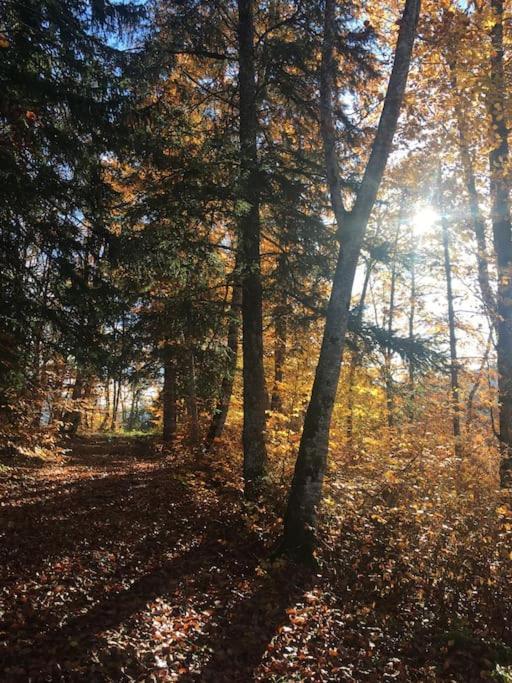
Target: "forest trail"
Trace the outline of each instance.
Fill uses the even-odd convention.
[[[93,438],[77,441],[60,463],[9,469],[0,474],[0,681],[7,681],[251,681],[381,681],[489,680],[500,654],[476,640],[461,643],[450,636],[439,645],[428,604],[419,604],[409,573],[390,570],[390,527],[372,519],[372,509],[362,521],[367,545],[362,547],[358,531],[345,529],[346,546],[338,560],[312,574],[278,561],[270,565],[267,553],[278,536],[281,522],[274,511],[243,502],[241,480],[215,457],[201,462],[186,452],[161,453],[150,440]],[[383,590],[379,567],[384,568],[390,590]]]
[[[96,439],[77,443],[62,464],[20,469],[0,478],[1,579],[0,680],[153,680],[248,680],[281,621],[289,621],[285,610],[295,583],[259,578],[255,570],[264,550],[262,540],[248,528],[240,509],[240,492],[216,482],[207,486],[197,473],[197,464],[153,453],[150,442]]]

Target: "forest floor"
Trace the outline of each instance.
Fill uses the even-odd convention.
[[[212,461],[198,463],[192,456],[159,452],[149,440],[92,439],[79,441],[59,462],[10,468],[0,474],[0,681],[254,681],[369,681],[506,680],[509,652],[504,643],[494,644],[462,634],[436,634],[426,618],[414,614],[417,600],[406,581],[381,602],[362,574],[349,571],[341,577],[333,570],[302,571],[281,561],[269,563],[269,551],[276,539],[281,522],[263,507],[244,503],[239,481]],[[354,539],[363,556],[372,540]],[[357,559],[352,555],[349,566],[357,566]]]

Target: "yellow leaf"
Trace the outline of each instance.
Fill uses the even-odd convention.
[[[389,470],[384,473],[384,478],[387,482],[392,483],[397,483],[398,481],[396,474],[391,470]]]

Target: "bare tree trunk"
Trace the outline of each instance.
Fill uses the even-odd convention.
[[[452,413],[452,425],[456,457],[460,458],[462,454],[461,445],[460,406],[460,392],[458,372],[457,346],[456,335],[456,324],[453,300],[452,277],[449,230],[443,191],[441,169],[438,170],[437,198],[442,232],[445,277],[446,283],[448,314],[450,359],[450,378]]]
[[[240,235],[242,255],[242,313],[243,335],[243,401],[244,411],[243,434],[244,463],[243,467],[246,495],[251,497],[257,493],[266,470],[267,456],[265,442],[265,432],[267,399],[263,361],[262,293],[260,256],[260,187],[261,181],[258,163],[257,142],[256,80],[254,58],[254,21],[252,0],[238,0],[239,95],[240,99],[240,161],[242,196],[248,207],[240,221]]]
[[[177,397],[176,386],[176,365],[175,360],[170,353],[167,353],[164,363],[164,381],[162,394],[163,412],[163,441],[168,444],[173,442],[176,434],[177,420],[177,412],[176,401]]]
[[[133,429],[135,409],[136,393],[132,386],[132,392],[129,411],[128,416],[126,423],[126,427],[127,431],[132,431]]]
[[[451,51],[447,56],[447,61],[450,71],[450,82],[455,98],[455,111],[458,133],[458,146],[469,203],[470,215],[477,248],[477,264],[478,280],[485,311],[493,323],[496,316],[496,300],[490,282],[488,264],[487,244],[485,230],[485,222],[480,209],[472,158],[469,147],[466,122],[459,92],[455,59],[456,51]]]
[[[119,402],[121,387],[121,382],[114,379],[113,382],[113,393],[112,410],[112,414],[110,426],[110,431],[115,432],[117,428],[118,412]]]
[[[356,348],[351,357],[347,386],[347,419],[346,428],[347,446],[349,453],[353,454],[354,408],[354,388],[356,371],[361,362],[361,354]],[[367,265],[365,276],[358,306],[357,317],[357,326],[360,326],[362,322],[365,302],[374,262],[370,260]]]
[[[92,417],[91,411],[90,400],[93,393],[94,385],[93,380],[90,373],[84,383],[84,388],[82,398],[83,404],[81,407],[80,415],[83,416],[83,422],[86,430],[89,429],[89,425],[91,421]],[[77,426],[77,430],[80,424],[80,422]]]
[[[45,377],[46,373],[44,360],[42,358],[42,351],[45,322],[42,318],[37,328],[34,344],[33,362],[34,366],[33,373],[33,386],[35,398],[33,408],[33,422],[36,429],[40,426],[45,400],[45,395],[48,399],[48,387],[46,385]],[[45,262],[42,277],[42,300],[41,307],[46,308],[49,294],[50,268],[49,266],[50,260],[47,255]]]
[[[286,301],[282,304],[275,307],[274,314],[274,331],[275,335],[274,358],[274,380],[271,398],[271,411],[282,412],[283,406],[281,388],[284,376],[284,365],[286,358],[287,330],[287,322],[286,317],[288,309]]]
[[[336,396],[348,319],[352,287],[364,235],[388,159],[404,94],[420,8],[420,0],[406,0],[401,22],[393,67],[376,136],[353,209],[349,213],[345,210],[341,190],[341,180],[336,152],[335,125],[333,115],[334,56],[336,16],[334,0],[326,0],[325,7],[324,40],[322,50],[320,101],[321,130],[324,148],[326,171],[332,207],[342,239],[342,244],[338,258],[327,312],[323,338],[309,405],[307,411],[285,518],[281,550],[307,561],[311,560],[315,541],[317,509],[321,501],[324,474],[326,469],[331,417]]]
[[[140,389],[135,387],[133,384],[132,389],[132,394],[129,413],[127,423],[127,430],[132,431],[134,426],[135,418],[136,407],[138,399],[140,393]]]
[[[74,405],[72,409],[66,412],[63,418],[63,431],[70,436],[75,436],[79,428],[81,416],[81,408]],[[77,367],[77,373],[71,396],[71,399],[75,405],[81,399],[84,386],[84,376],[81,369]]]
[[[121,417],[121,428],[123,429],[125,426],[127,417],[126,404],[126,397],[122,392],[122,388],[121,386],[120,393]]]
[[[477,374],[477,377],[468,395],[466,414],[466,423],[468,427],[474,419],[474,402],[482,381],[486,367],[488,363],[489,356],[492,343],[492,330],[489,335],[484,354],[482,358],[481,364]]]
[[[497,349],[499,408],[499,438],[502,448],[502,460],[500,470],[500,482],[503,487],[512,487],[512,248],[508,174],[509,158],[508,131],[506,117],[504,69],[503,24],[504,0],[491,0],[491,5],[495,15],[491,35],[492,44],[490,89],[488,103],[491,125],[491,136],[493,147],[489,156],[491,200],[491,212],[498,281],[497,302]]]
[[[403,218],[403,207],[404,197],[402,197],[393,244],[391,271],[390,293],[387,326],[389,341],[385,351],[384,364],[387,414],[387,422],[388,428],[394,427],[394,388],[392,368],[393,353],[390,342],[393,329],[395,309],[396,279],[397,281],[397,257],[398,241]]]
[[[190,340],[188,340],[189,351],[188,354],[188,367],[186,387],[187,387],[186,402],[187,410],[189,421],[189,440],[191,445],[195,447],[199,444],[200,437],[199,422],[199,415],[197,399],[197,395],[195,357],[194,349]]]
[[[106,431],[110,413],[110,378],[107,376],[105,387],[105,402],[104,415],[101,423],[99,429],[101,432]]]
[[[411,244],[412,248],[411,259],[411,270],[409,310],[408,323],[408,334],[409,342],[412,344],[414,340],[414,331],[416,307],[416,299],[417,295],[416,288],[416,258],[414,238],[414,231],[412,228],[411,233]],[[409,422],[412,423],[415,417],[415,408],[414,404],[415,398],[415,370],[413,358],[411,357],[408,363],[409,400],[408,412],[409,414]]]
[[[240,310],[242,298],[242,291],[237,279],[238,275],[236,265],[235,270],[232,291],[232,296],[230,310],[230,318],[227,335],[227,346],[229,354],[229,366],[223,377],[220,390],[220,395],[215,409],[212,418],[205,442],[204,447],[208,451],[214,443],[214,440],[222,435],[227,417],[231,400],[238,356],[240,317]]]
[[[54,380],[50,397],[49,398],[49,411],[48,426],[51,426],[56,421],[62,420],[62,399],[64,391],[65,376],[60,375],[54,379]]]

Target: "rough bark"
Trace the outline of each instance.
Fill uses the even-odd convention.
[[[163,413],[163,441],[168,444],[173,442],[176,434],[177,420],[177,409],[176,402],[177,398],[176,383],[176,364],[175,360],[169,352],[164,360],[164,379],[162,395]]]
[[[196,361],[193,347],[189,341],[188,363],[186,389],[187,387],[186,399],[186,403],[189,422],[189,440],[191,445],[195,447],[199,444],[200,437],[199,418],[199,414],[197,398]]]
[[[360,187],[352,210],[348,213],[343,206],[340,176],[336,155],[333,113],[333,77],[335,34],[335,0],[326,0],[321,72],[320,116],[327,178],[332,207],[341,236],[342,243],[337,262],[327,313],[321,349],[310,400],[307,410],[285,520],[281,550],[307,561],[311,559],[315,541],[317,509],[321,501],[324,475],[326,468],[331,417],[336,396],[349,313],[349,308],[353,283],[363,238],[389,156],[406,85],[420,7],[420,0],[406,0],[400,27],[393,66],[376,135]]]
[[[238,0],[239,95],[240,105],[240,173],[241,197],[245,204],[239,227],[242,253],[242,316],[243,338],[243,405],[244,409],[243,436],[244,463],[243,468],[246,495],[251,497],[257,493],[266,470],[267,456],[265,442],[265,432],[267,399],[263,361],[262,293],[260,255],[260,177],[257,150],[257,101],[254,50],[254,21],[252,0]]]
[[[66,412],[63,418],[63,432],[69,436],[74,436],[77,434],[81,418],[81,408],[77,406]],[[84,387],[84,375],[80,368],[78,368],[71,396],[74,406],[81,400]]]
[[[284,365],[286,358],[287,328],[287,322],[286,318],[287,312],[287,306],[286,302],[276,307],[274,313],[274,331],[275,335],[274,350],[274,380],[271,397],[271,411],[282,412],[283,407],[281,387],[284,377]]]
[[[488,101],[493,147],[489,155],[492,227],[498,279],[496,317],[499,408],[499,438],[502,448],[502,460],[500,470],[500,482],[503,487],[512,487],[512,248],[509,191],[507,172],[509,161],[508,130],[506,121],[503,36],[503,0],[490,0],[495,14],[495,22],[491,30],[491,40],[492,44],[490,89]]]
[[[240,311],[242,296],[241,288],[237,280],[237,269],[235,269],[230,310],[230,318],[227,335],[227,347],[229,355],[229,365],[222,379],[219,398],[213,414],[205,442],[204,447],[207,452],[212,447],[214,440],[218,438],[222,435],[227,417],[232,394],[238,356],[240,317]]]

